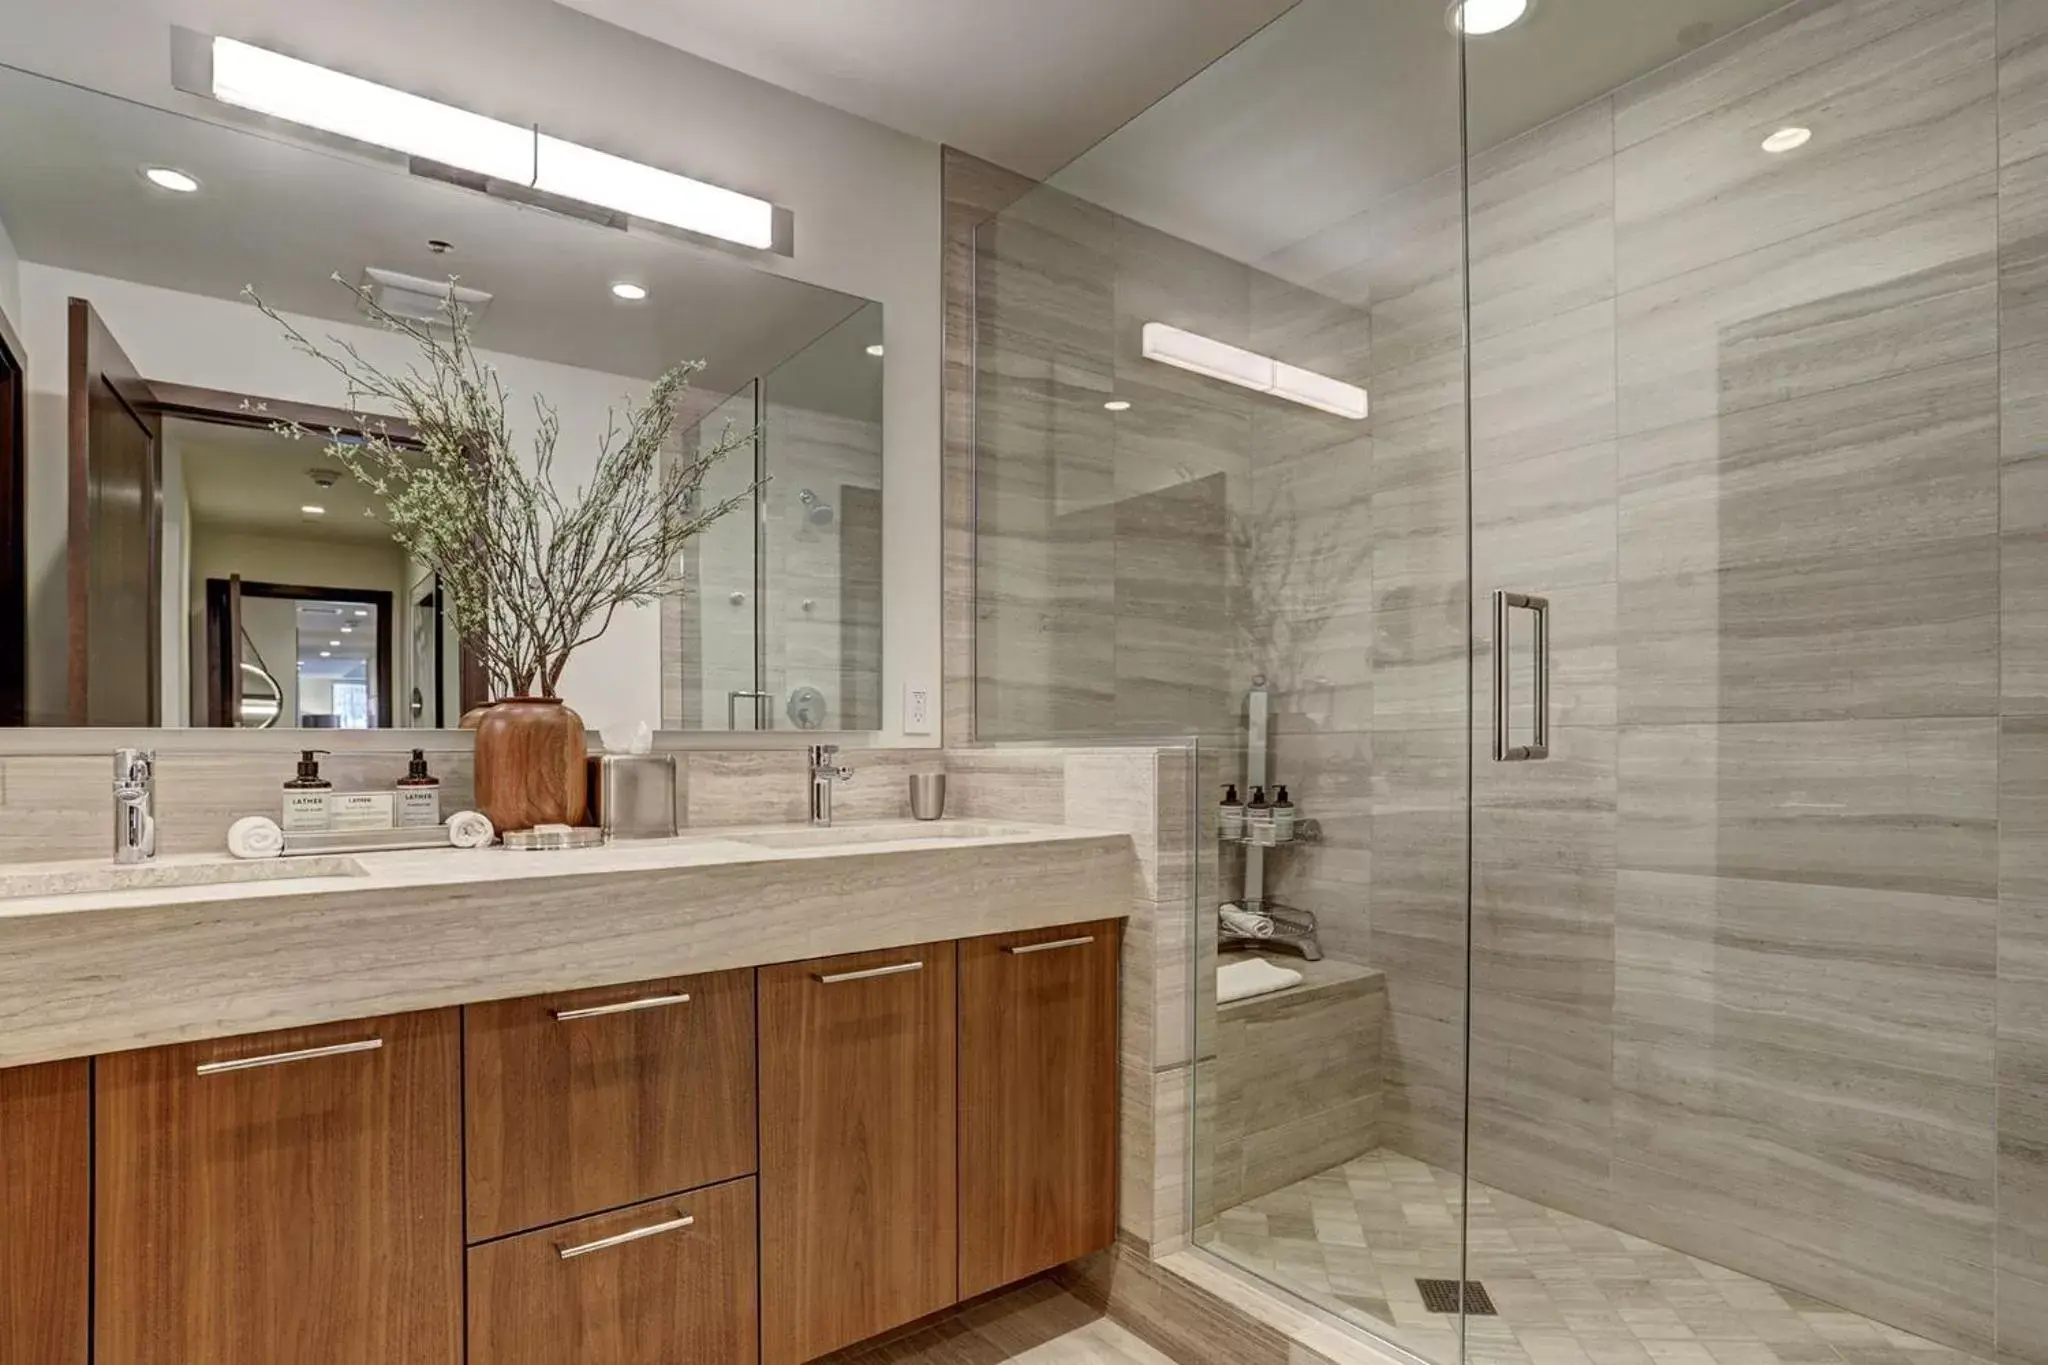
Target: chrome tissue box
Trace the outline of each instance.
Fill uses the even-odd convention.
[[[665,838],[677,835],[676,765],[672,754],[605,754],[588,759],[590,815],[607,840]]]

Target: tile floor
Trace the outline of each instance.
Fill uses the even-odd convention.
[[[1175,1365],[1172,1361],[1052,1282],[1041,1280],[973,1304],[875,1344],[857,1347],[829,1356],[816,1365]]]
[[[1979,1365],[1975,1358],[1795,1293],[1476,1183],[1472,1189],[1470,1278],[1482,1281],[1499,1315],[1469,1319],[1469,1358],[1476,1365]],[[1214,1253],[1434,1362],[1457,1360],[1456,1319],[1426,1312],[1415,1280],[1458,1277],[1459,1177],[1383,1148],[1222,1213],[1206,1243]]]

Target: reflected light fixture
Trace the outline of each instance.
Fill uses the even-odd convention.
[[[1127,400],[1116,399],[1107,401],[1103,404],[1105,410],[1114,413],[1119,413],[1131,410],[1132,404]]]
[[[352,633],[355,628],[351,625],[344,624],[339,627],[340,633]]]
[[[641,285],[623,281],[611,284],[611,294],[624,301],[635,302],[644,300],[649,292]]]
[[[331,657],[331,651],[323,650],[319,652],[319,657],[323,658],[327,658]]]
[[[338,647],[343,643],[338,640],[331,640],[328,642],[330,647]]]
[[[324,506],[312,504],[305,504],[300,507],[301,514],[307,516],[320,516],[325,514],[326,510]]]
[[[1142,334],[1142,355],[1150,359],[1353,420],[1363,420],[1369,413],[1368,394],[1363,388],[1161,323],[1145,323]]]
[[[1801,126],[1788,126],[1774,132],[1764,139],[1761,145],[1765,152],[1775,155],[1787,153],[1805,145],[1813,138],[1812,130]]]
[[[868,356],[880,358],[885,355],[885,348],[883,344],[879,343],[867,345],[865,351]]]
[[[1471,36],[1484,36],[1505,30],[1524,18],[1530,7],[1531,0],[1454,0],[1449,11],[1449,21],[1453,30]]]
[[[770,202],[553,137],[533,127],[504,122],[227,38],[211,39],[211,96],[224,103],[501,182],[585,203],[643,220],[766,250],[775,247],[775,207]]]
[[[200,188],[199,181],[187,173],[170,167],[146,167],[141,171],[144,178],[159,188],[176,193],[187,194],[195,192]]]
[[[368,609],[364,608],[356,608],[352,614],[359,618],[369,616]]]

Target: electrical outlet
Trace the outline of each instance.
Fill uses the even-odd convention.
[[[932,733],[932,691],[928,685],[906,684],[904,688],[903,701],[902,730],[907,735],[928,735]]]

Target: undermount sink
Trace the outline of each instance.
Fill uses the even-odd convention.
[[[103,893],[131,890],[220,885],[339,876],[364,876],[367,870],[356,859],[337,855],[261,860],[201,859],[186,861],[174,859],[123,865],[86,863],[54,864],[0,869],[0,898],[11,898]]]
[[[1027,832],[1024,826],[986,822],[934,822],[897,821],[883,823],[817,827],[730,836],[737,841],[768,849],[797,849],[916,841],[986,839]]]

